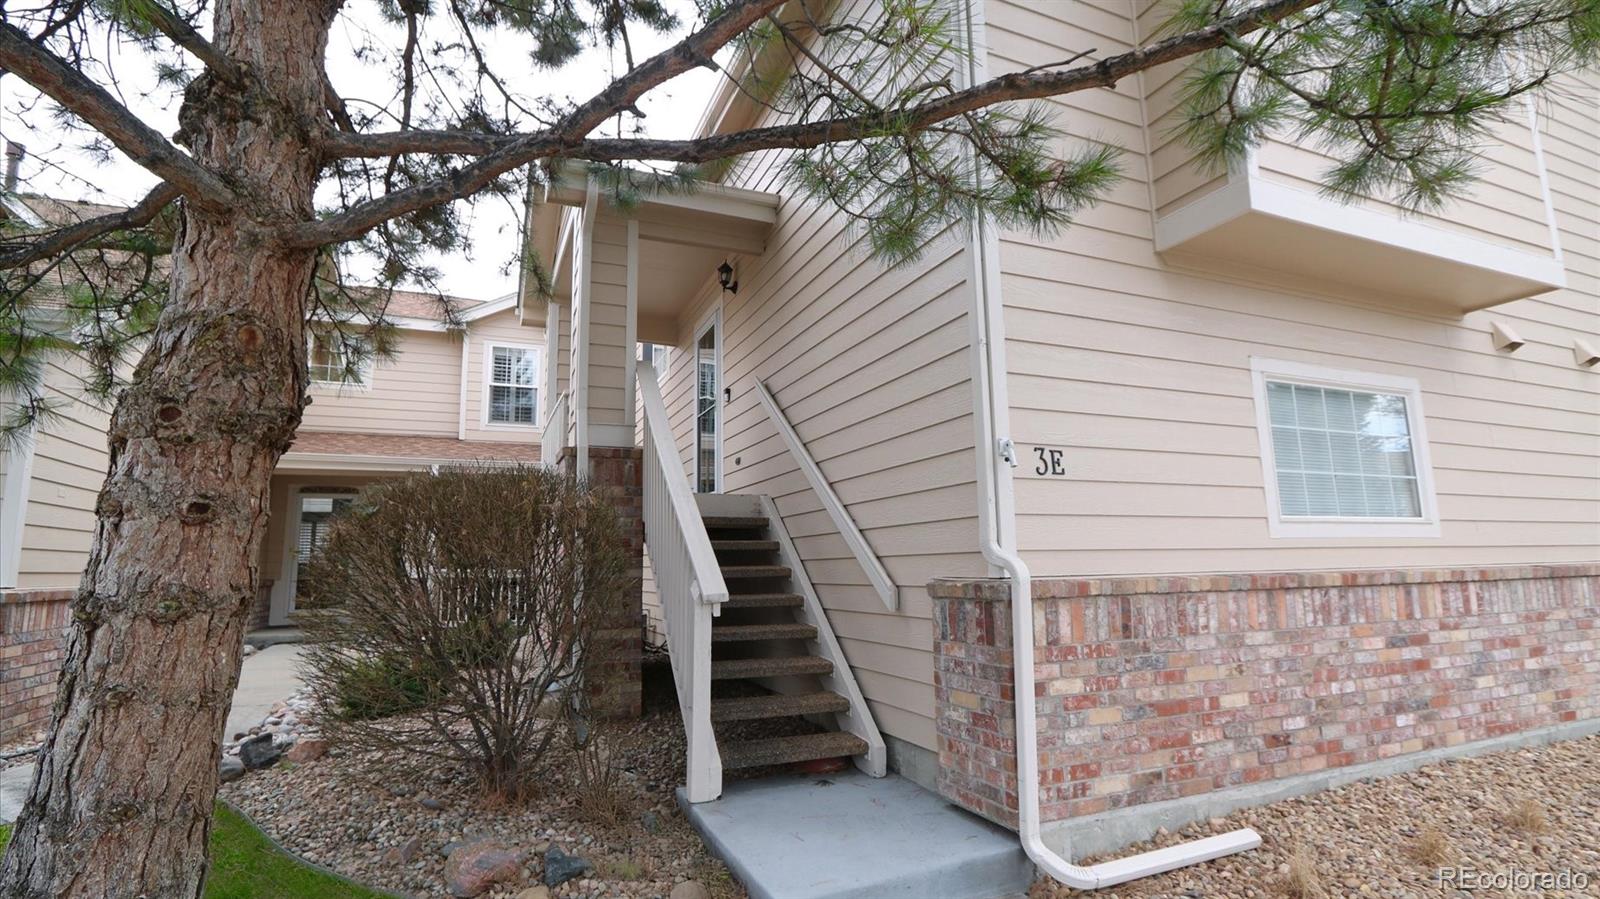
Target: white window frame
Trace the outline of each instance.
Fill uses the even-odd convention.
[[[318,332],[314,329],[307,332],[307,356],[308,366],[307,371],[310,384],[315,387],[332,390],[347,390],[366,391],[372,389],[376,367],[374,357],[370,352],[358,369],[359,381],[337,380],[324,380],[311,375],[310,362]],[[331,336],[335,336],[332,331],[322,333]]]
[[[536,431],[541,429],[546,396],[544,378],[542,349],[536,345],[508,341],[492,340],[485,341],[482,357],[481,379],[480,420],[481,428],[488,430]],[[536,391],[534,417],[531,423],[495,422],[490,419],[490,399],[492,391],[493,353],[496,348],[501,348],[525,351],[533,354],[536,377],[534,387]]]
[[[1269,535],[1274,538],[1438,538],[1441,531],[1419,381],[1407,377],[1338,369],[1311,364],[1251,356],[1251,368],[1257,428],[1267,507]],[[1421,517],[1415,518],[1332,516],[1282,516],[1271,433],[1270,410],[1267,395],[1268,381],[1402,396],[1405,402]]]

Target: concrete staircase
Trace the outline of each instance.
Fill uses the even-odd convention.
[[[701,504],[702,518],[730,594],[711,630],[712,719],[724,768],[747,768],[869,754],[869,742],[847,728],[866,713],[864,706],[854,712],[851,692],[859,695],[840,654],[820,608],[803,576],[782,526],[758,497],[705,497]],[[750,722],[801,717],[823,728],[820,732],[748,739],[735,734]]]

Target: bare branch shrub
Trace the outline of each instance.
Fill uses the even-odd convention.
[[[627,621],[628,580],[624,536],[606,495],[537,467],[465,467],[415,474],[377,485],[332,524],[327,541],[310,564],[306,580],[315,611],[307,614],[308,680],[316,695],[315,714],[329,737],[360,750],[381,750],[396,764],[434,765],[441,759],[463,763],[480,777],[486,792],[514,800],[522,794],[576,710],[587,710],[591,695],[608,695],[609,645],[604,634]]]

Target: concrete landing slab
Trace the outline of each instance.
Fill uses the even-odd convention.
[[[233,739],[234,735],[260,723],[275,704],[287,698],[304,684],[298,673],[298,665],[302,650],[300,646],[289,644],[274,644],[243,660],[241,672],[223,734],[224,742]]]
[[[677,796],[689,819],[754,899],[886,899],[890,897],[923,897],[927,899],[991,899],[1025,894],[1035,872],[1013,833],[969,814],[907,780],[893,775],[876,779],[854,770],[833,775],[780,777],[726,783],[723,796],[714,802],[689,804],[681,788]]]

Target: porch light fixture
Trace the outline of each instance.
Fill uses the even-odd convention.
[[[1491,333],[1494,346],[1498,349],[1513,352],[1522,347],[1525,342],[1510,326],[1502,322],[1494,321],[1491,325]]]
[[[721,287],[724,291],[737,294],[738,290],[738,282],[731,280],[735,270],[726,260],[717,267],[718,280]]]

